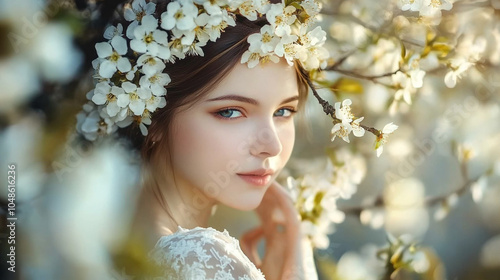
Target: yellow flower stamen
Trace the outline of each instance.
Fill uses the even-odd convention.
[[[174,18],[178,20],[179,19],[183,18],[184,17],[184,13],[183,15],[182,11],[178,11],[174,14]]]
[[[112,55],[110,57],[110,61],[117,62],[120,57],[120,56],[117,52],[113,51]]]

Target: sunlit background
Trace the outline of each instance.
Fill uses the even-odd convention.
[[[303,216],[316,206],[325,209],[318,220],[304,221],[304,230],[309,233],[316,247],[315,257],[320,279],[358,280],[369,279],[500,279],[500,68],[500,1],[396,0],[375,1],[371,0],[323,1],[320,24],[328,34],[327,46],[331,56],[327,70],[314,75],[320,96],[332,103],[352,100],[351,111],[356,117],[364,116],[363,123],[389,135],[379,158],[375,149],[377,137],[367,131],[363,137],[349,136],[350,144],[338,136],[332,141],[332,122],[312,95],[297,122],[297,142],[292,159],[280,178],[282,184],[303,201],[297,203]],[[75,134],[76,116],[86,101],[85,95],[93,86],[91,61],[97,56],[94,46],[125,1],[84,1],[0,0],[0,194],[2,209],[0,279],[109,279],[115,251],[120,245],[131,217],[139,180],[138,155],[130,151],[126,143],[108,140],[93,144],[84,141]],[[237,237],[259,222],[253,213],[236,211],[221,206],[210,220],[212,226]],[[15,274],[9,271],[11,228],[6,226],[17,217],[15,231]],[[9,195],[15,188],[15,214],[9,214]],[[322,203],[313,199],[318,192],[314,189],[329,190]],[[387,134],[383,128],[391,122],[399,127]],[[9,182],[8,170],[15,170],[15,182]]]

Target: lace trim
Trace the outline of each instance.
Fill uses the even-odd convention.
[[[211,227],[206,228],[198,227],[192,229],[188,229],[178,226],[178,230],[170,235],[161,236],[153,249],[149,252],[148,257],[159,265],[165,268],[165,276],[169,279],[204,279],[231,280],[235,279],[242,280],[248,280],[255,279],[264,280],[265,278],[260,269],[255,266],[242,251],[238,240],[230,235],[226,230],[221,232]]]

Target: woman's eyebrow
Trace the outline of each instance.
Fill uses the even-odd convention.
[[[243,102],[255,105],[259,105],[259,103],[257,100],[250,98],[238,95],[224,95],[226,96],[222,96],[213,98],[206,100],[207,102],[210,101],[229,100],[231,100]],[[291,97],[284,100],[280,103],[280,105],[294,101],[299,99],[298,95]]]

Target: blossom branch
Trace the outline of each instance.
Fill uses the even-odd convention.
[[[360,74],[355,72],[338,69],[331,67],[328,69],[325,70],[332,70],[345,75],[361,79],[372,81],[374,81],[380,78],[387,77],[389,77],[402,70],[400,68],[392,72],[385,73],[377,75],[367,76]],[[333,65],[336,66],[338,65]]]
[[[341,122],[341,120],[336,117],[335,114],[335,108],[327,101],[320,97],[315,87],[310,79],[306,79],[308,84],[312,91],[315,97],[321,105],[325,114],[330,115],[335,122]],[[379,130],[375,128],[359,124],[359,126],[366,130],[370,132],[378,138],[381,134],[380,130]]]

